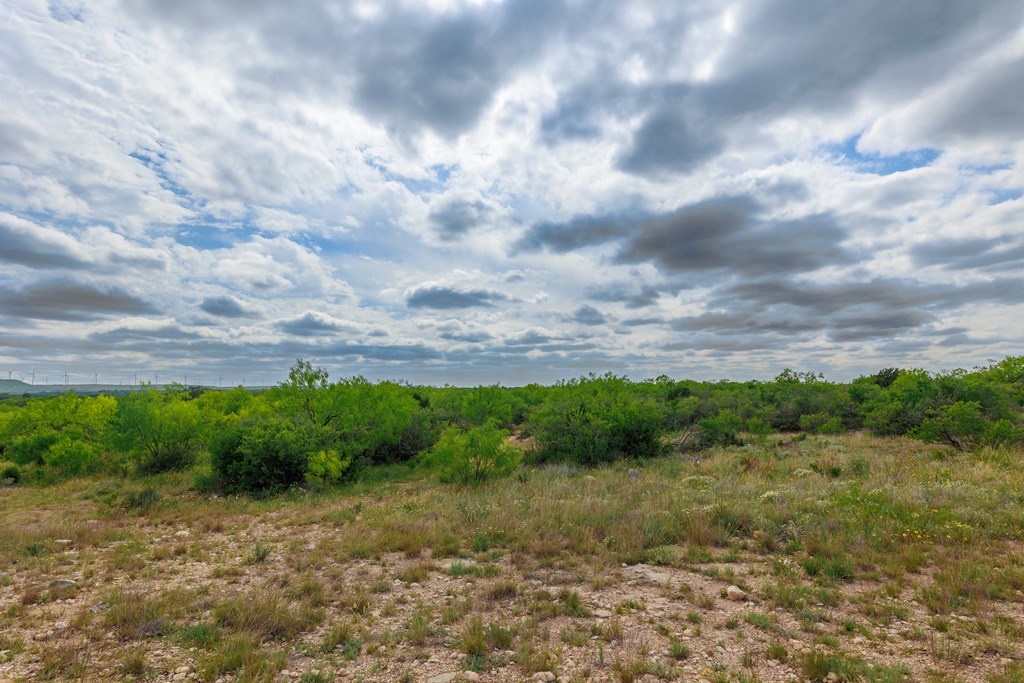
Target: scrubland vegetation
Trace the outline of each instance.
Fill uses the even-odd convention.
[[[1024,681],[1024,473],[1021,460],[1024,357],[967,372],[884,371],[843,385],[788,370],[771,382],[630,381],[616,376],[587,377],[553,386],[440,388],[329,379],[325,372],[299,360],[286,383],[265,392],[146,388],[126,396],[7,398],[0,408],[0,678],[53,680],[428,681],[455,680]]]

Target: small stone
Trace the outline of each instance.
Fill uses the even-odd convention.
[[[470,682],[477,682],[481,680],[480,675],[475,672],[467,671],[462,674],[461,678],[465,681]]]
[[[54,624],[54,629],[57,630],[64,630],[68,628],[68,624],[67,623],[62,621],[59,621]]]
[[[727,589],[727,598],[732,601],[741,601],[746,598],[746,594],[743,590],[738,587],[734,585],[730,585]]]
[[[533,675],[530,680],[543,683],[546,683],[557,680],[555,676],[552,672],[548,671],[542,671],[544,672],[539,672]]]
[[[176,537],[183,538],[188,537],[192,534],[187,529],[183,529],[176,532],[175,532],[174,536]]]
[[[826,683],[836,683],[840,680],[838,675],[834,671],[830,671],[825,678]]]
[[[48,590],[52,593],[63,592],[74,588],[77,586],[77,582],[71,579],[58,579],[53,581],[48,586]]]
[[[70,539],[56,539],[54,542],[59,545],[69,545],[73,543],[74,542]]]
[[[593,611],[594,616],[599,619],[606,619],[612,617],[612,612],[606,609],[598,609]]]
[[[387,647],[383,645],[382,645],[378,647],[376,651],[378,654],[382,654],[386,653],[387,649]]]
[[[446,673],[438,674],[427,679],[426,683],[450,683],[458,677],[459,673],[457,672],[448,672]]]

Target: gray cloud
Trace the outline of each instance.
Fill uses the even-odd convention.
[[[514,248],[515,252],[531,252],[546,249],[558,253],[562,253],[608,241],[625,235],[629,228],[628,220],[616,217],[601,218],[590,216],[582,216],[565,223],[540,222],[531,226],[517,242]]]
[[[1024,59],[1018,57],[972,79],[969,84],[948,101],[948,106],[933,113],[933,120],[928,126],[932,134],[948,144],[961,137],[978,138],[995,138],[1005,140],[1018,140],[1024,133],[1024,99],[1019,94],[1024,91]]]
[[[637,284],[630,282],[620,282],[607,285],[587,287],[584,292],[584,296],[592,301],[611,302],[621,302],[631,309],[647,307],[656,303],[666,289],[670,291],[678,291],[682,287],[661,288],[646,284]]]
[[[499,292],[479,289],[463,290],[441,286],[430,285],[418,287],[406,296],[406,304],[409,308],[448,309],[461,309],[477,307],[491,307],[497,302],[507,300],[507,296]]]
[[[474,228],[486,223],[493,210],[481,200],[469,201],[456,199],[448,201],[431,210],[428,219],[443,239],[452,240],[459,238]]]
[[[602,312],[595,308],[588,305],[584,305],[575,310],[571,318],[577,322],[582,324],[591,326],[602,325],[607,322],[607,318]]]
[[[525,65],[540,57],[565,20],[563,2],[544,0],[517,0],[437,13],[419,5],[388,3],[370,17],[349,6],[310,3],[288,8],[261,1],[237,7],[232,3],[209,4],[185,0],[170,8],[158,0],[124,0],[125,7],[142,23],[156,26],[172,21],[195,39],[226,41],[233,38],[246,45],[256,40],[259,50],[246,49],[249,57],[238,75],[253,88],[252,97],[288,89],[305,97],[334,97],[348,95],[351,101],[367,118],[381,122],[402,139],[426,127],[450,139],[474,126],[498,89]],[[238,11],[246,17],[245,31],[236,31]]]
[[[39,227],[24,220],[8,214],[0,214],[0,260],[36,268],[50,267],[76,269],[84,268],[89,265],[78,253],[76,242],[60,232]]]
[[[200,304],[200,309],[212,315],[222,318],[241,318],[253,315],[244,305],[235,298],[229,295],[205,297]]]
[[[941,266],[954,270],[980,269],[993,270],[1020,270],[1024,265],[1024,238],[1004,236],[999,238],[974,238],[958,240],[941,240],[917,245],[910,250],[916,264],[920,266]]]
[[[49,281],[28,286],[18,291],[0,287],[0,313],[19,318],[71,321],[85,321],[115,315],[143,315],[157,312],[152,305],[137,297],[116,288],[101,289],[92,285],[63,281]]]
[[[616,258],[619,263],[655,262],[663,270],[676,273],[727,270],[744,273],[749,276],[777,273],[807,272],[832,264],[852,262],[853,257],[841,244],[848,234],[831,215],[819,215],[784,221],[772,221],[761,217],[761,206],[749,197],[735,196],[714,198],[683,207],[673,212],[639,218],[604,217],[584,216],[565,223],[540,223],[532,226],[516,244],[515,251],[535,251],[543,248],[559,253],[629,237]]]
[[[342,331],[354,331],[355,328],[344,324],[323,313],[312,311],[308,311],[303,315],[291,320],[281,321],[276,324],[277,329],[292,335],[308,337],[326,335]]]
[[[852,258],[840,244],[847,235],[831,216],[823,215],[785,221],[761,221],[756,218],[758,206],[746,197],[728,197],[710,200],[683,208],[673,213],[653,219],[646,223],[642,232],[629,241],[618,257],[621,262],[653,261],[663,269],[672,272],[689,272],[722,269],[753,275],[812,271],[829,264],[850,262]]]
[[[669,105],[655,110],[650,113],[634,134],[631,148],[620,156],[616,165],[621,170],[638,175],[651,176],[688,172],[696,169],[705,161],[720,153],[725,147],[725,141],[720,132],[711,124],[696,124],[687,116],[685,106]]]

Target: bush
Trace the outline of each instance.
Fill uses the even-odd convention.
[[[311,453],[317,450],[316,430],[306,426],[301,427],[282,420],[264,419],[225,431],[212,441],[210,448],[213,467],[225,490],[230,493],[272,494],[303,482],[306,477],[308,460]]]
[[[112,441],[123,450],[138,455],[137,465],[140,472],[145,474],[184,469],[195,463],[198,452],[200,424],[198,410],[194,402],[187,400],[188,394],[183,391],[172,391],[160,392],[150,387],[120,398]]]
[[[914,437],[926,442],[941,443],[951,446],[957,450],[971,450],[979,444],[988,426],[982,414],[980,404],[976,402],[958,401],[951,405],[929,410],[928,416],[913,433]]]
[[[660,406],[626,380],[611,375],[598,378],[590,377],[553,388],[547,399],[533,411],[527,426],[530,434],[536,437],[540,447],[534,457],[540,462],[572,462],[588,466],[609,462],[621,457],[649,457],[659,453],[662,416]]]
[[[831,417],[825,413],[814,413],[816,414],[801,415],[799,419],[799,426],[802,431],[815,434],[830,435],[839,434],[843,432],[843,428],[842,419],[838,416]]]
[[[15,465],[7,465],[0,472],[0,485],[16,485],[20,483],[22,479],[22,474],[20,469]]]
[[[43,457],[44,463],[62,474],[73,475],[88,473],[97,470],[100,463],[100,455],[98,449],[94,446],[79,440],[74,440],[64,436],[52,445]]]
[[[698,427],[701,437],[701,444],[705,446],[717,445],[722,446],[734,445],[739,443],[738,434],[743,428],[743,420],[730,410],[722,410],[715,416],[702,419],[697,422]]]
[[[425,466],[437,472],[441,481],[468,484],[481,482],[489,478],[507,475],[514,471],[519,461],[519,450],[507,441],[507,432],[488,422],[483,425],[465,430],[457,426],[452,426],[445,430],[436,444],[422,455],[422,461]]]
[[[307,462],[305,477],[307,483],[322,487],[339,482],[343,479],[352,463],[352,455],[342,457],[335,449],[324,450],[322,449],[310,456]]]
[[[42,465],[44,461],[44,455],[61,437],[55,432],[44,432],[31,435],[13,442],[6,448],[4,453],[6,458],[20,465]]]
[[[127,511],[132,511],[144,514],[160,501],[160,496],[152,487],[146,487],[141,489],[127,492],[123,496],[120,502],[120,506]]]

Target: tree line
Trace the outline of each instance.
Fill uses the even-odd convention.
[[[199,466],[198,487],[230,493],[271,494],[293,487],[326,487],[358,476],[367,466],[413,462],[447,481],[471,483],[513,472],[524,460],[526,464],[560,463],[593,466],[623,458],[647,458],[671,451],[694,451],[761,440],[778,433],[836,434],[862,429],[881,436],[906,436],[964,451],[984,447],[1018,447],[1024,443],[1024,355],[970,370],[931,373],[920,369],[887,368],[844,384],[827,381],[820,375],[786,369],[771,381],[720,382],[675,381],[665,376],[638,382],[613,374],[585,376],[548,386],[429,387],[393,382],[372,383],[358,376],[332,381],[327,371],[299,358],[282,384],[257,394],[242,387],[217,391],[171,384],[161,390],[146,386],[127,395],[12,397],[0,400],[0,480],[45,482],[91,473],[151,474]]]

